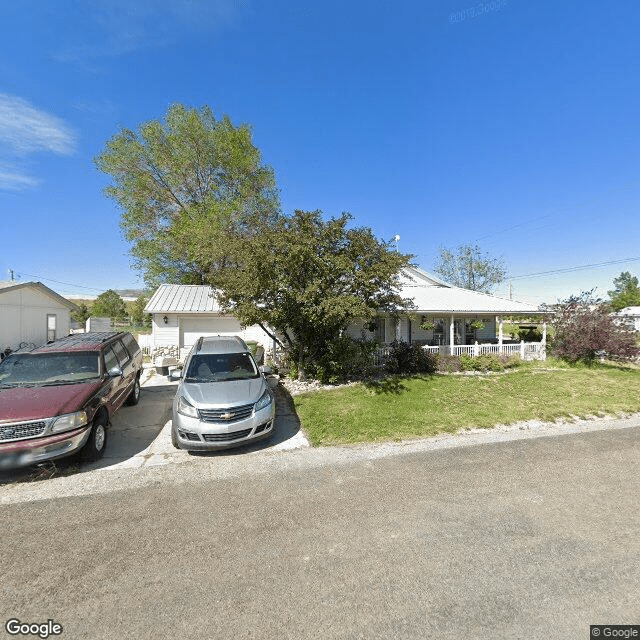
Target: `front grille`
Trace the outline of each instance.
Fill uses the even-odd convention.
[[[215,434],[202,434],[202,436],[206,442],[226,442],[247,437],[251,433],[251,429],[246,429],[238,431],[229,433]]]
[[[38,436],[42,434],[46,427],[46,423],[42,420],[41,422],[23,423],[18,424],[0,425],[0,441],[5,441]]]
[[[254,404],[248,404],[240,406],[218,409],[199,409],[200,416],[202,421],[212,423],[227,423],[239,421],[252,416]]]

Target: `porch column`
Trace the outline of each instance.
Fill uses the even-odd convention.
[[[450,355],[454,355],[455,328],[455,320],[453,314],[450,319],[449,337]]]
[[[503,352],[503,321],[501,317],[498,317],[499,329],[498,337],[499,353],[502,354]]]
[[[401,320],[402,319],[398,318],[395,323],[395,339],[396,341],[400,341],[402,340],[401,329]]]

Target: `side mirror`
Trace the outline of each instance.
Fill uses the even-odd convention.
[[[108,371],[108,376],[112,378],[121,377],[123,374],[121,367],[115,366]]]
[[[272,374],[272,370],[269,366],[265,365],[259,367],[260,372],[265,375],[270,375]]]
[[[169,377],[169,379],[174,381],[177,380],[181,379],[183,375],[183,370],[181,369],[174,369],[170,372]]]

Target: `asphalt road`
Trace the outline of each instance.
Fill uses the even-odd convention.
[[[313,451],[291,453],[299,464],[211,479],[206,467],[219,465],[221,458],[202,458],[195,464],[164,468],[155,482],[128,490],[3,505],[0,517],[2,536],[0,606],[3,623],[12,616],[24,622],[55,621],[63,626],[62,638],[354,638],[588,639],[590,623],[640,624],[640,540],[639,479],[640,427],[442,450],[415,452],[369,460],[356,458],[340,464],[305,465],[301,460]]]

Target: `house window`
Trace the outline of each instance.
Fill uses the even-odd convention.
[[[385,343],[386,333],[386,324],[384,318],[377,318],[376,321],[375,330],[374,335],[375,333],[375,339]]]
[[[47,342],[54,341],[56,338],[56,330],[57,316],[54,314],[47,314]]]

